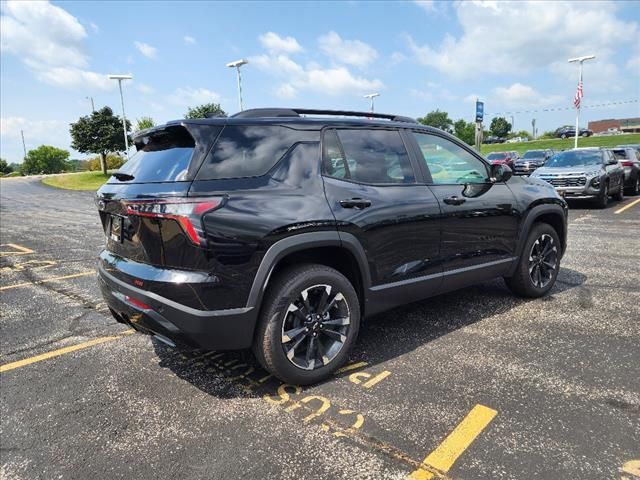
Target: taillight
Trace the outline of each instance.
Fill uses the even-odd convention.
[[[623,161],[621,162],[623,166],[627,167],[631,167],[633,166],[633,162],[631,161]]]
[[[130,304],[143,310],[151,310],[151,307],[143,302],[133,298],[129,296],[125,296],[125,301]]]
[[[224,201],[224,197],[208,197],[204,198],[155,199],[151,200],[125,201],[126,210],[128,215],[176,220],[180,225],[192,243],[196,245],[206,245],[206,240],[202,220],[203,215],[220,207]]]

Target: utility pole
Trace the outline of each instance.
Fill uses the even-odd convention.
[[[94,100],[92,96],[88,96],[86,97],[91,103],[92,113],[95,112]]]
[[[532,130],[532,137],[535,141],[536,137],[536,120],[535,118],[531,120]]]
[[[23,146],[24,156],[23,160],[26,160],[27,154],[25,141],[24,137],[24,133],[22,129],[21,132],[22,142]]]

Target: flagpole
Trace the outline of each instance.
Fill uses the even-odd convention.
[[[574,148],[578,148],[579,125],[580,116],[581,102],[581,98],[577,106],[576,124],[574,144]],[[583,63],[581,60],[579,63],[579,79],[578,87],[579,89],[582,84],[582,73]]]

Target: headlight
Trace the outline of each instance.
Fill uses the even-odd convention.
[[[594,187],[598,188],[600,185],[600,175],[596,176],[591,180],[591,185]]]

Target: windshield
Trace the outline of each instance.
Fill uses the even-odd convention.
[[[601,152],[597,150],[593,151],[569,151],[561,152],[553,156],[545,165],[545,167],[566,167],[589,166],[601,165],[603,161]]]
[[[528,151],[524,154],[523,158],[525,159],[536,158],[543,158],[545,155],[544,151],[540,150],[531,150],[533,151]]]
[[[492,153],[487,156],[487,159],[491,160],[498,159],[503,159],[507,156],[506,152],[494,152],[496,153]]]
[[[625,160],[631,157],[627,157],[627,153],[626,150],[621,149],[619,150],[613,150],[614,155],[616,159],[621,160]]]

